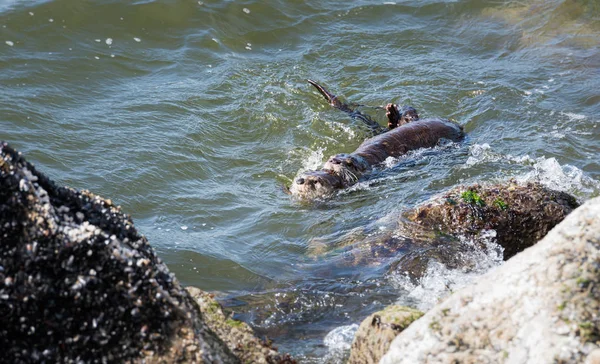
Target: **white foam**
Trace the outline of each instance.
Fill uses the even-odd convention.
[[[533,170],[516,178],[521,183],[533,181],[538,182],[551,189],[572,193],[583,193],[587,195],[591,195],[600,190],[600,182],[597,181],[585,175],[581,169],[567,164],[563,166],[554,158],[549,158],[541,157],[536,159],[533,165]]]
[[[247,8],[243,8],[243,12],[247,14],[251,13],[249,12],[251,11]]]
[[[137,42],[141,42],[141,39],[137,37],[132,38]]]
[[[561,114],[568,117],[570,121],[574,122],[579,121],[586,119],[586,117],[585,115],[567,112],[561,112]]]
[[[469,253],[459,253],[460,257],[468,268],[451,269],[439,262],[433,260],[429,262],[426,272],[415,285],[406,272],[394,272],[390,277],[390,282],[399,289],[408,293],[401,296],[398,300],[397,304],[414,306],[423,311],[427,311],[452,292],[465,286],[470,283],[477,277],[502,264],[503,260],[503,248],[495,242],[496,232],[492,230],[484,231],[476,240],[461,238],[461,244],[467,244]]]
[[[13,45],[14,47],[14,42],[13,42],[9,40],[5,41],[5,42],[7,45],[12,47]]]
[[[472,145],[469,149],[470,155],[462,168],[469,168],[475,165],[503,161],[509,164],[517,164],[530,167],[532,170],[523,174],[514,176],[519,183],[538,182],[551,189],[571,193],[582,194],[588,197],[600,191],[600,182],[595,180],[590,177],[585,175],[581,169],[571,165],[561,165],[554,157],[550,158],[542,157],[536,158],[532,158],[528,155],[520,156],[506,155],[494,152],[488,143]],[[557,138],[561,138],[563,134],[556,132],[553,136]]]
[[[113,39],[111,38],[107,38],[105,41],[106,44],[108,45],[112,45],[113,43]]]
[[[302,162],[302,168],[298,172],[298,174],[302,173],[308,170],[315,170],[319,168],[322,164],[324,156],[324,151],[321,147],[316,150],[311,152]]]
[[[342,362],[345,356],[351,348],[352,341],[356,332],[359,328],[359,324],[351,324],[353,325],[341,326],[334,329],[327,334],[324,339],[324,345],[328,347],[328,353],[324,361],[328,363],[333,362]]]

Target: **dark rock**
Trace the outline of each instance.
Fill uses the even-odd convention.
[[[5,143],[0,143],[0,315],[0,346],[3,352],[2,362],[121,362],[125,361],[168,362],[176,361],[233,363],[240,362],[205,323],[188,293],[156,255],[144,236],[138,233],[129,217],[110,201],[88,192],[57,186]]]
[[[538,183],[517,184],[514,180],[507,183],[483,186],[477,185],[457,187],[405,214],[411,220],[426,228],[448,234],[475,237],[485,230],[495,230],[497,243],[504,248],[504,259],[508,259],[526,248],[531,246],[546,235],[555,225],[559,223],[574,209],[579,206],[576,199],[567,193],[551,190]]]

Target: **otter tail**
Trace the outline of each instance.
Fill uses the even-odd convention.
[[[313,80],[307,79],[307,81],[317,89],[332,106],[338,109],[347,113],[352,117],[358,118],[365,123],[374,134],[385,132],[385,129],[367,115],[363,114],[360,112],[353,109],[347,104],[342,102],[334,95],[322,86]]]
[[[350,108],[347,104],[343,103],[338,99],[336,95],[334,95],[322,86],[316,82],[312,80],[308,79],[307,81],[317,89],[332,106],[345,112],[352,113],[354,110]]]

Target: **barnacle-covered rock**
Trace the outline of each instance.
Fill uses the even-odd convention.
[[[168,362],[178,361],[235,363],[240,361],[206,324],[192,298],[154,252],[144,236],[138,233],[129,217],[110,201],[88,192],[57,186],[5,143],[0,143],[0,318],[0,343],[4,362],[123,362],[127,361]]]

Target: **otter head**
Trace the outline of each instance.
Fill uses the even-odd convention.
[[[401,114],[399,122],[399,126],[413,121],[419,120],[419,116],[417,112],[417,110],[410,106],[403,106],[399,112]]]
[[[304,199],[312,199],[321,197],[325,197],[332,194],[337,189],[343,188],[342,178],[330,171],[322,170],[310,171],[304,173],[295,180],[290,188],[290,192],[297,197]]]
[[[348,186],[353,184],[366,172],[370,169],[370,166],[365,159],[357,155],[342,153],[344,154],[339,154],[332,157],[325,163],[323,169],[331,171],[337,175],[340,176],[345,186]]]

